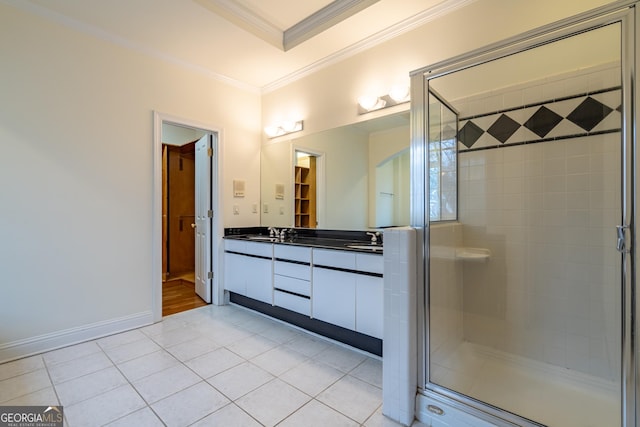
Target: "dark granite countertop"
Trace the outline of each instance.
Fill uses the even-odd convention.
[[[382,237],[378,237],[378,243],[374,245],[366,232],[341,231],[323,230],[294,229],[294,232],[283,239],[273,237],[269,237],[269,233],[266,228],[262,231],[262,227],[254,227],[249,230],[237,229],[228,229],[232,232],[225,231],[225,239],[261,242],[286,245],[301,246],[328,249],[334,249],[364,253],[379,254],[383,253]],[[244,234],[241,234],[243,230],[248,232]]]

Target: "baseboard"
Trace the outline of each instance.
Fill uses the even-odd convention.
[[[63,347],[99,338],[132,329],[148,325],[153,323],[153,314],[151,310],[131,315],[99,322],[20,340],[2,344],[0,344],[0,363],[29,356]]]

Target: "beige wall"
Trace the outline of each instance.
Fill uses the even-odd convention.
[[[0,353],[16,343],[89,325],[148,314],[152,305],[152,222],[153,110],[217,127],[222,130],[224,187],[222,219],[226,226],[258,225],[259,215],[251,213],[250,203],[259,203],[260,95],[233,88],[210,78],[25,13],[0,3],[0,56],[2,60],[0,87],[0,254],[1,287],[0,310]],[[245,199],[232,199],[231,182],[236,177],[247,181]],[[240,216],[230,213],[232,203],[240,205]]]
[[[151,311],[152,171],[152,112],[156,111],[221,128],[223,157],[223,202],[222,221],[225,226],[259,225],[259,215],[252,213],[252,205],[259,202],[259,150],[263,125],[294,114],[305,119],[304,135],[374,117],[376,113],[358,117],[354,100],[364,93],[382,92],[399,81],[406,81],[409,71],[608,2],[603,0],[553,1],[478,0],[468,7],[262,96],[229,86],[207,76],[141,54],[0,4],[0,56],[2,60],[0,111],[0,263],[2,294],[0,301],[0,353],[12,345],[38,340],[41,336],[143,315]],[[233,199],[231,192],[232,179],[246,180],[245,199]],[[232,215],[232,205],[239,205],[239,215]]]
[[[357,98],[365,94],[385,94],[391,86],[400,82],[407,82],[410,71],[450,58],[538,27],[612,2],[604,0],[575,0],[567,1],[545,0],[533,2],[506,0],[477,0],[467,6],[338,63],[326,67],[317,72],[283,87],[270,91],[263,96],[262,118],[265,124],[292,117],[305,119],[305,134],[353,123],[408,108],[399,106],[380,112],[357,116]]]

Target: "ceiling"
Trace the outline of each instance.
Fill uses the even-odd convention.
[[[204,72],[232,84],[250,89],[269,91],[331,63],[340,60],[424,23],[475,0],[181,0],[0,0],[7,3],[113,42]]]

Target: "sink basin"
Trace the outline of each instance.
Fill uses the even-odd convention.
[[[246,237],[250,240],[263,241],[277,241],[277,239],[275,238],[270,237],[266,236],[248,236]]]
[[[346,245],[347,248],[357,249],[375,251],[381,251],[383,250],[383,246],[365,245],[353,244],[351,245]]]

